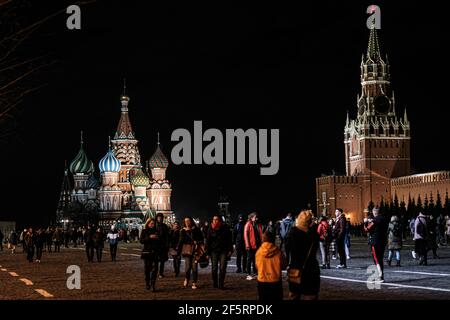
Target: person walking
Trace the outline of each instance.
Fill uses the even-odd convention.
[[[177,247],[179,242],[180,234],[181,227],[179,221],[175,221],[172,226],[172,228],[169,233],[169,243],[170,247],[169,249],[169,253],[172,257],[173,261],[173,267],[175,275],[177,278],[180,272],[181,258],[182,257],[178,254]]]
[[[62,239],[62,233],[61,229],[57,227],[54,232],[53,234],[53,238],[52,238],[54,246],[54,252],[60,252],[60,248]]]
[[[45,231],[41,228],[37,231],[35,240],[36,256],[36,262],[39,263],[41,262],[42,254],[46,241],[46,235]]]
[[[281,250],[275,245],[275,234],[267,231],[263,235],[262,244],[255,254],[255,259],[258,272],[257,284],[258,292],[258,300],[263,301],[279,301],[283,300],[282,271],[287,267],[287,261]]]
[[[107,240],[110,246],[110,249],[111,261],[115,262],[116,260],[117,250],[119,238],[118,230],[117,232],[115,225],[112,225],[110,230],[107,235]]]
[[[15,254],[16,249],[18,242],[18,238],[17,234],[15,230],[12,230],[9,235],[8,242],[10,250],[11,248],[11,253],[14,254]]]
[[[23,248],[22,252],[24,253],[27,253],[28,252],[25,240],[25,237],[28,231],[29,230],[25,229],[21,232],[19,239],[19,240],[22,245],[22,250]]]
[[[146,289],[155,292],[156,280],[158,272],[158,263],[159,257],[161,253],[162,247],[161,242],[159,238],[155,220],[153,218],[149,218],[146,222],[144,228],[141,233],[140,239],[140,243],[144,245],[142,250],[141,257],[144,261],[144,270]]]
[[[84,243],[85,241],[85,246],[87,258],[89,263],[93,263],[94,255],[94,249],[95,245],[94,240],[95,231],[94,226],[89,226],[88,225],[87,230],[85,233],[85,238]],[[55,249],[56,251],[56,246]]]
[[[50,227],[49,226],[45,232],[46,244],[47,252],[50,253],[52,252],[53,236],[54,232],[53,228]]]
[[[391,218],[388,228],[388,265],[391,266],[392,259],[395,251],[396,260],[397,262],[396,266],[399,267],[401,266],[400,261],[401,256],[400,255],[400,251],[402,247],[402,229],[398,217],[394,215]]]
[[[163,278],[164,276],[164,272],[165,262],[168,261],[169,241],[169,230],[168,226],[164,223],[164,217],[163,213],[158,213],[156,216],[156,227],[158,234],[159,239],[161,246],[160,255],[158,260],[159,266],[159,278]]]
[[[96,252],[97,262],[101,262],[102,257],[102,253],[104,246],[104,235],[101,228],[99,227],[98,226],[97,230],[93,236],[93,240],[94,246]]]
[[[27,232],[24,236],[24,243],[26,247],[27,251],[27,259],[31,264],[33,261],[35,246],[35,234],[33,233],[33,229],[30,227]]]
[[[289,264],[288,275],[288,281],[290,296],[291,300],[317,300],[320,288],[320,271],[319,264],[316,258],[317,251],[319,246],[319,237],[316,226],[313,222],[311,210],[303,210],[298,216],[295,222],[295,227],[293,227],[287,237],[288,250],[291,256],[291,260]]]
[[[432,216],[434,215],[429,215],[427,221],[427,228],[428,232],[427,243],[427,251],[432,251],[433,255],[433,259],[438,259],[439,257],[437,254],[438,243],[437,242],[437,226],[436,219]]]
[[[329,250],[330,246],[330,242],[332,239],[331,229],[328,223],[327,218],[328,217],[323,216],[320,220],[317,230],[319,237],[319,245],[321,254],[322,262],[322,267],[323,269],[327,268],[330,269],[330,254]]]
[[[187,287],[189,284],[191,273],[193,277],[192,289],[198,289],[198,262],[195,258],[196,251],[198,246],[204,242],[204,239],[202,231],[196,225],[191,216],[184,219],[184,225],[180,232],[180,237],[177,249],[179,255],[184,257],[185,265],[185,278],[183,286]]]
[[[237,266],[236,273],[240,273],[242,272],[247,273],[247,252],[245,244],[244,236],[244,232],[245,222],[242,214],[239,214],[238,218],[238,222],[236,224],[233,229],[233,243],[236,254],[236,264]]]
[[[221,217],[218,215],[214,215],[210,226],[207,232],[205,251],[206,251],[207,259],[211,257],[211,265],[213,284],[214,288],[224,289],[224,283],[226,274],[227,262],[233,252],[232,236],[231,231],[228,226],[223,223]],[[218,273],[220,263],[220,272]]]
[[[263,233],[261,224],[257,222],[257,213],[252,213],[248,215],[248,220],[244,228],[244,239],[247,252],[247,280],[252,280],[257,278],[257,270],[255,262],[255,255],[262,242],[262,237]],[[253,276],[251,272],[252,268],[253,264]]]
[[[336,216],[336,223],[335,227],[333,231],[334,233],[334,237],[336,240],[337,251],[339,255],[340,262],[338,266],[335,268],[347,268],[346,259],[345,246],[346,230],[346,226],[347,222],[344,214],[342,209],[338,208],[335,212]]]
[[[374,219],[365,227],[365,231],[371,234],[372,244],[371,248],[374,262],[377,269],[379,278],[377,282],[384,282],[384,264],[383,260],[387,239],[387,233],[388,225],[385,218],[379,214],[379,208],[373,208],[372,211]]]
[[[421,211],[415,220],[414,229],[414,236],[413,240],[415,241],[415,252],[419,257],[419,265],[427,265],[427,241],[428,235],[427,220],[425,215]]]
[[[346,221],[345,238],[344,242],[345,246],[345,250],[346,260],[347,260],[351,259],[350,252],[350,248],[351,244],[350,240],[351,232],[350,233],[351,228],[350,219],[347,219]]]

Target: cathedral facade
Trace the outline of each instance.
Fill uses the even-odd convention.
[[[350,119],[348,113],[344,131],[345,163],[346,175],[342,176],[333,175],[316,178],[316,197],[317,211],[319,215],[333,215],[336,208],[342,208],[353,223],[361,223],[368,211],[368,206],[371,201],[376,207],[382,201],[389,202],[396,197],[401,201],[406,202],[410,199],[425,198],[434,195],[447,193],[450,186],[450,172],[446,171],[411,175],[410,156],[410,149],[411,136],[410,131],[410,125],[405,108],[401,117],[396,109],[395,96],[390,84],[390,66],[387,55],[382,57],[376,28],[372,28],[370,32],[367,53],[362,56],[360,67],[361,94],[357,96],[357,114],[355,119]]]
[[[169,162],[161,149],[159,141],[159,133],[156,149],[143,168],[137,140],[133,131],[129,116],[128,104],[130,100],[125,91],[120,98],[121,106],[121,113],[117,129],[105,155],[98,163],[100,177],[96,177],[94,163],[89,159],[84,150],[82,135],[80,150],[76,156],[65,170],[57,212],[56,222],[80,224],[94,221],[102,225],[109,225],[119,221],[127,224],[140,223],[148,216],[153,216],[158,213],[163,213],[167,223],[173,222],[175,217],[171,208],[171,197],[172,185],[166,178],[166,172]]]

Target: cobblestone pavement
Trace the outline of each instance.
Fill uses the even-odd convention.
[[[213,289],[210,277],[210,268],[199,269],[199,289],[183,288],[183,275],[175,279],[170,261],[166,263],[166,277],[157,281],[157,292],[153,293],[145,289],[143,275],[143,262],[140,258],[140,245],[136,243],[125,244],[120,243],[118,253],[118,259],[115,263],[110,261],[108,249],[104,251],[103,262],[88,264],[83,246],[62,248],[60,253],[43,253],[42,263],[28,263],[20,247],[15,255],[4,249],[0,254],[0,299],[87,299],[91,300],[102,299],[138,299],[163,299],[218,300],[222,299],[241,300],[252,300],[257,298],[256,281],[247,281],[244,274],[236,274],[235,257],[229,263],[225,290]],[[371,273],[367,273],[367,268],[373,264],[365,238],[352,239],[351,254],[347,269],[333,269],[338,260],[332,260],[332,269],[321,270],[321,286],[320,299],[325,300],[350,299],[355,300],[393,300],[450,299],[450,247],[438,248],[439,259],[429,259],[429,266],[419,266],[418,261],[412,259],[411,252],[413,245],[412,241],[406,241],[402,251],[402,267],[385,267],[385,282],[377,288],[369,289],[367,280]],[[81,271],[81,289],[68,290],[66,283],[69,276],[67,269],[69,265],[78,265]],[[288,292],[285,281],[283,281],[287,298]]]

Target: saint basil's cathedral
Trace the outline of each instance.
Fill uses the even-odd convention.
[[[109,141],[109,146],[105,156],[99,161],[100,181],[96,176],[93,162],[89,159],[84,150],[82,133],[79,152],[65,169],[56,216],[56,224],[73,224],[78,225],[97,222],[101,225],[110,225],[118,221],[127,224],[139,223],[147,217],[163,212],[166,222],[173,222],[175,217],[171,209],[171,184],[166,178],[166,172],[169,162],[161,149],[158,136],[158,143],[155,151],[146,164],[146,169],[143,168],[138,147],[138,142],[132,129],[128,111],[129,98],[124,89],[121,99],[121,116],[113,139]]]

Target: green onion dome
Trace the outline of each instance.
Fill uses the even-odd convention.
[[[94,169],[93,163],[87,157],[86,153],[84,151],[82,143],[80,149],[74,160],[71,163],[69,167],[71,173],[75,175],[76,174],[89,174],[93,173]]]
[[[143,173],[144,172],[140,169],[138,169],[135,175],[134,175],[130,178],[130,182],[136,187],[143,186],[148,186],[150,181],[149,177]]]

